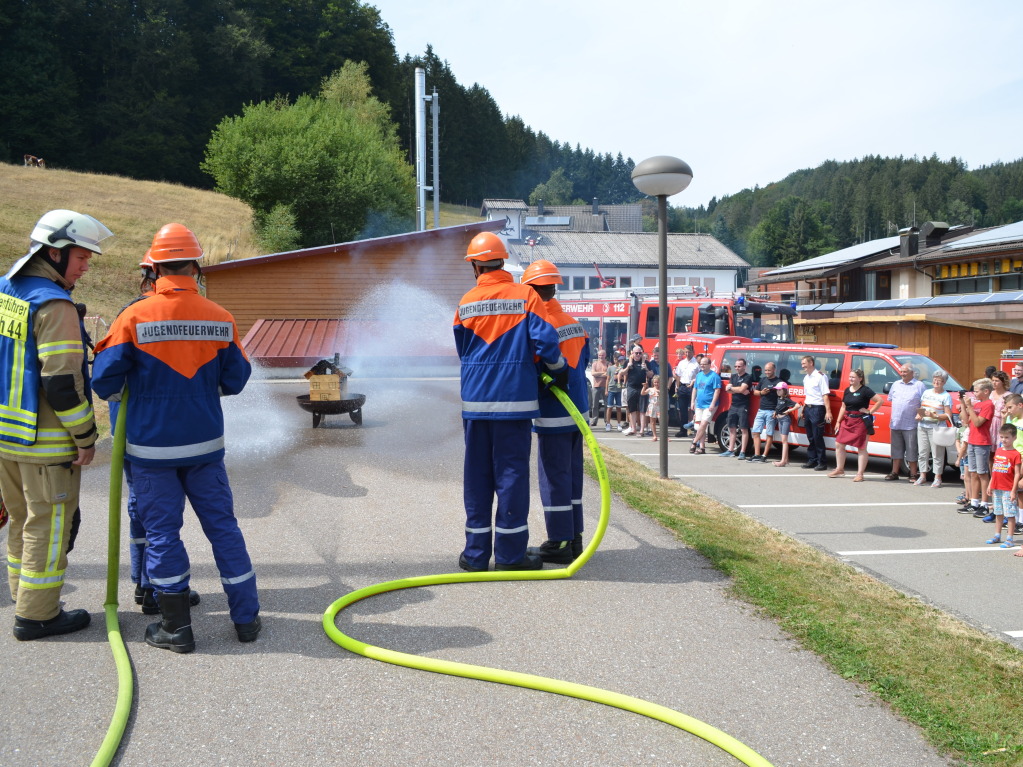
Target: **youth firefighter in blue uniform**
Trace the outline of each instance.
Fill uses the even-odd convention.
[[[540,546],[528,550],[548,563],[569,564],[582,553],[583,509],[582,505],[583,473],[582,434],[565,408],[551,392],[543,391],[539,397],[540,416],[534,420],[534,429],[537,434],[539,483],[548,539]],[[539,260],[529,264],[522,277],[522,283],[534,289],[544,303],[550,321],[557,330],[562,354],[570,368],[567,392],[580,412],[586,412],[589,404],[586,375],[590,357],[588,337],[580,323],[563,311],[555,297],[556,285],[564,283],[557,268],[547,260]]]
[[[461,395],[465,448],[464,471],[464,501],[466,513],[466,544],[458,565],[468,571],[487,571],[492,552],[497,570],[541,569],[542,559],[528,553],[529,459],[531,444],[531,419],[539,415],[537,356],[560,385],[566,384],[568,367],[559,350],[557,335],[537,294],[527,286],[517,284],[503,266],[508,254],[501,237],[486,231],[472,239],[465,258],[472,264],[478,284],[462,298],[454,319],[454,334],[461,365]],[[496,517],[493,511],[495,493],[497,497]]]
[[[186,496],[211,544],[239,641],[254,641],[261,629],[255,574],[233,510],[233,500],[224,464],[224,430],[220,394],[239,394],[250,376],[251,366],[239,345],[234,320],[226,310],[199,295],[197,281],[202,250],[194,234],[181,224],[167,224],[156,235],[149,253],[157,276],[154,295],[128,307],[115,320],[107,336],[96,347],[93,388],[102,398],[118,397],[127,383],[129,397],[125,456],[130,465],[139,514],[148,540],[145,566],[149,581],[156,590],[162,621],[148,625],[145,638],[149,645],[182,653],[194,651],[195,643],[191,624],[188,556],[180,537]]]
[[[148,543],[145,530],[138,512],[138,502],[135,494],[130,462],[124,461],[123,470],[127,486],[127,512],[129,520],[130,579],[135,584],[134,597],[136,604],[141,605],[143,614],[154,615],[160,612],[154,589],[149,581],[145,566],[145,556]],[[137,302],[155,295],[155,287],[156,275],[148,249],[139,265],[141,272],[140,295],[131,301],[122,311]],[[119,406],[118,402],[110,401],[109,406],[111,433],[115,430]],[[190,590],[190,605],[194,606],[200,603],[200,596],[195,590]]]
[[[16,602],[14,636],[21,641],[77,631],[89,625],[91,615],[84,609],[64,611],[60,603],[73,515],[79,500],[81,467],[92,462],[97,434],[91,405],[84,343],[85,331],[69,292],[88,269],[92,254],[102,254],[101,243],[113,233],[95,218],[68,210],[53,210],[40,217],[31,234],[30,250],[0,281],[0,399],[0,491],[10,514],[8,545],[8,578],[11,596]]]

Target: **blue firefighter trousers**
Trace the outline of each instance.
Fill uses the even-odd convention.
[[[540,494],[543,506],[548,540],[553,541],[569,541],[583,532],[583,509],[582,505],[583,471],[582,434],[577,430],[569,433],[538,433],[538,471]]]
[[[149,582],[159,592],[176,593],[189,591],[189,559],[180,535],[186,496],[191,505],[211,546],[227,599],[232,622],[240,624],[252,623],[259,611],[255,574],[239,527],[233,511],[233,498],[224,464],[222,460],[206,464],[175,467],[157,467],[133,464],[131,470],[140,516],[149,545],[146,550],[145,563]]]
[[[463,419],[465,446],[464,475],[464,503],[466,514],[466,544],[463,555],[471,566],[482,569],[488,567],[492,551],[497,564],[515,564],[524,559],[528,542],[529,480],[529,458],[531,447],[531,420],[485,420]],[[496,517],[493,510],[495,493],[497,498]]]

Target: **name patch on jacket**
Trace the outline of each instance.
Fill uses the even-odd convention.
[[[140,323],[136,325],[137,343],[142,344],[165,341],[184,341],[207,340],[222,342],[231,342],[233,338],[233,324],[228,322],[204,321],[174,321],[166,320]]]
[[[27,339],[27,328],[30,306],[29,302],[4,294],[0,294],[0,334],[15,340],[23,341]]]
[[[586,336],[585,330],[579,323],[573,323],[564,326],[558,327],[557,330],[560,343],[572,338],[581,338]]]
[[[466,304],[459,307],[459,316],[462,321],[474,317],[492,315],[524,315],[526,312],[524,299],[489,299]]]

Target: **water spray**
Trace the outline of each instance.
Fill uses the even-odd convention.
[[[585,565],[598,548],[609,523],[611,496],[607,472],[598,444],[587,423],[567,394],[552,385],[550,390],[567,410],[582,433],[595,465],[601,493],[600,515],[595,533],[581,555],[565,568],[534,571],[505,571],[437,574],[390,581],[369,586],[350,593],[331,604],[323,615],[323,627],[330,639],[343,648],[368,658],[396,665],[455,676],[533,689],[591,701],[633,712],[661,721],[691,733],[722,749],[750,767],[772,767],[768,761],[744,744],[712,726],[666,707],[637,698],[594,687],[523,673],[419,656],[370,645],[348,636],[337,628],[336,617],[345,607],[378,594],[410,588],[456,583],[495,581],[556,580],[569,578]],[[551,377],[544,374],[544,382],[550,385]]]

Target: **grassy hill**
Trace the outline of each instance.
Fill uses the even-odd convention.
[[[66,208],[95,216],[116,234],[104,247],[104,255],[92,258],[90,272],[83,277],[75,291],[75,299],[87,303],[89,316],[99,316],[108,324],[123,306],[137,294],[139,281],[138,264],[159,227],[171,222],[179,222],[194,230],[205,250],[207,263],[260,254],[255,242],[251,211],[244,203],[218,193],[171,184],[61,170],[28,168],[16,165],[0,164],[0,269],[5,270],[27,251],[28,237],[36,220],[49,209]],[[103,336],[103,323],[96,321],[88,327],[94,336]]]
[[[37,219],[49,209],[66,208],[92,215],[108,226],[116,236],[106,244],[104,255],[92,258],[90,270],[75,290],[75,299],[87,303],[89,316],[103,318],[90,323],[89,330],[97,340],[121,308],[136,295],[139,282],[138,264],[157,230],[166,223],[179,222],[194,230],[205,251],[205,264],[260,255],[253,230],[251,210],[244,203],[221,194],[168,183],[135,180],[122,177],[0,164],[0,269],[5,270],[27,251],[29,233]],[[440,226],[448,226],[479,221],[479,209],[456,205],[441,204]],[[427,226],[432,227],[432,201],[427,210]]]

